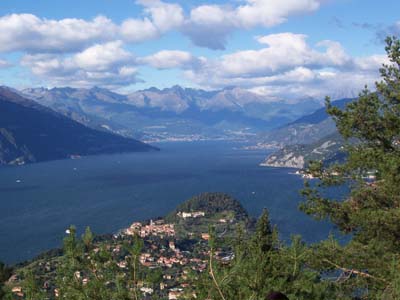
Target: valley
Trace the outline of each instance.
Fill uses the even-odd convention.
[[[125,95],[118,94],[105,89],[95,87],[91,89],[61,88],[48,89],[44,88],[33,88],[21,90],[21,94],[70,118],[85,125],[96,129],[108,131],[147,142],[179,141],[220,140],[250,140],[258,133],[283,125],[313,111],[322,105],[319,100],[310,100],[303,102],[292,102],[283,100],[271,101],[267,98],[240,88],[233,87],[220,90],[210,91],[174,86],[162,90],[155,88],[138,91]]]

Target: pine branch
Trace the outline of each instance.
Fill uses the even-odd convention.
[[[374,276],[365,272],[360,271],[355,269],[350,269],[343,267],[342,267],[327,259],[323,259],[323,261],[328,263],[329,264],[346,273],[354,274],[359,276],[362,277],[372,279],[383,282],[388,284],[388,282],[384,279],[377,277]]]
[[[226,300],[219,285],[217,280],[216,279],[213,268],[213,250],[211,247],[210,251],[209,264],[210,268],[210,272],[209,272],[213,280],[214,284],[216,287],[220,296],[223,300]]]

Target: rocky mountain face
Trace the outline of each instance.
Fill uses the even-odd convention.
[[[307,166],[309,160],[321,160],[327,162],[343,159],[345,155],[342,150],[344,142],[338,132],[334,122],[326,112],[325,108],[322,108],[309,115],[304,116],[286,126],[280,128],[267,133],[263,137],[265,144],[279,149],[267,157],[265,161],[261,163],[262,166],[279,167],[297,168],[301,169]],[[343,99],[333,102],[332,104],[342,109],[354,99]]]
[[[342,160],[345,156],[343,149],[343,145],[344,141],[337,132],[325,137],[314,143],[306,145],[288,145],[270,155],[261,165],[262,166],[295,168],[302,169],[306,167],[311,160],[318,160],[323,161],[326,163]]]
[[[9,88],[4,87],[0,87],[0,164],[22,164],[26,163],[68,158],[76,156],[90,155],[106,153],[125,152],[157,150],[157,149],[136,140],[126,138],[106,132],[98,131],[87,127],[33,101],[20,96],[17,92]]]
[[[150,141],[169,140],[181,140],[241,138],[252,136],[257,132],[267,130],[287,123],[315,110],[316,107],[321,107],[320,101],[313,100],[296,103],[291,103],[283,101],[271,102],[262,96],[239,88],[229,88],[218,91],[206,91],[175,86],[161,90],[156,88],[139,91],[126,95],[122,95],[100,88],[84,89],[62,88],[46,89],[42,88],[28,89],[21,91],[24,95],[71,118],[88,126],[103,130],[111,131],[125,136],[134,137]]]

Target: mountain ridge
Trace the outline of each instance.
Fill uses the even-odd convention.
[[[97,131],[74,121],[54,111],[18,94],[11,89],[4,87],[0,87],[0,164],[21,164],[89,155],[121,152],[142,151],[156,150],[157,148],[150,146],[136,140],[124,138],[110,133]]]
[[[327,113],[325,108],[320,108],[311,113],[303,116],[285,125],[262,134],[259,134],[258,139],[262,141],[262,144],[269,145],[273,148],[281,148],[292,145],[303,145],[312,144],[338,131],[334,122]],[[332,105],[341,109],[342,109],[349,103],[355,99],[352,98],[345,98],[332,101]]]

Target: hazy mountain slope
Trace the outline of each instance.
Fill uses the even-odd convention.
[[[105,89],[96,88],[90,89],[76,89],[67,87],[65,88],[55,88],[51,89],[41,88],[31,88],[23,90],[21,93],[24,97],[27,97],[68,117],[78,122],[95,129],[113,131],[123,134],[124,127],[109,119],[110,114],[119,103],[123,103],[124,96],[113,93]]]
[[[326,108],[321,108],[310,114],[302,117],[286,125],[260,135],[259,138],[263,143],[282,148],[287,145],[308,144],[315,143],[327,136],[334,134],[337,130],[335,124],[326,112]],[[343,109],[346,104],[352,101],[354,99],[347,99],[347,98],[331,102],[333,105]]]
[[[302,117],[291,123],[292,124],[318,124],[330,118],[327,112],[325,107],[323,107],[308,115],[306,115]],[[341,109],[344,109],[346,105],[350,102],[354,100],[354,98],[346,98],[338,100],[332,102],[332,105]]]
[[[125,138],[109,133],[97,131],[86,127],[76,122],[19,95],[12,90],[4,87],[0,87],[0,164],[20,163],[68,158],[72,155],[88,155],[106,153],[122,152],[143,151],[155,150],[155,148],[135,140]]]

